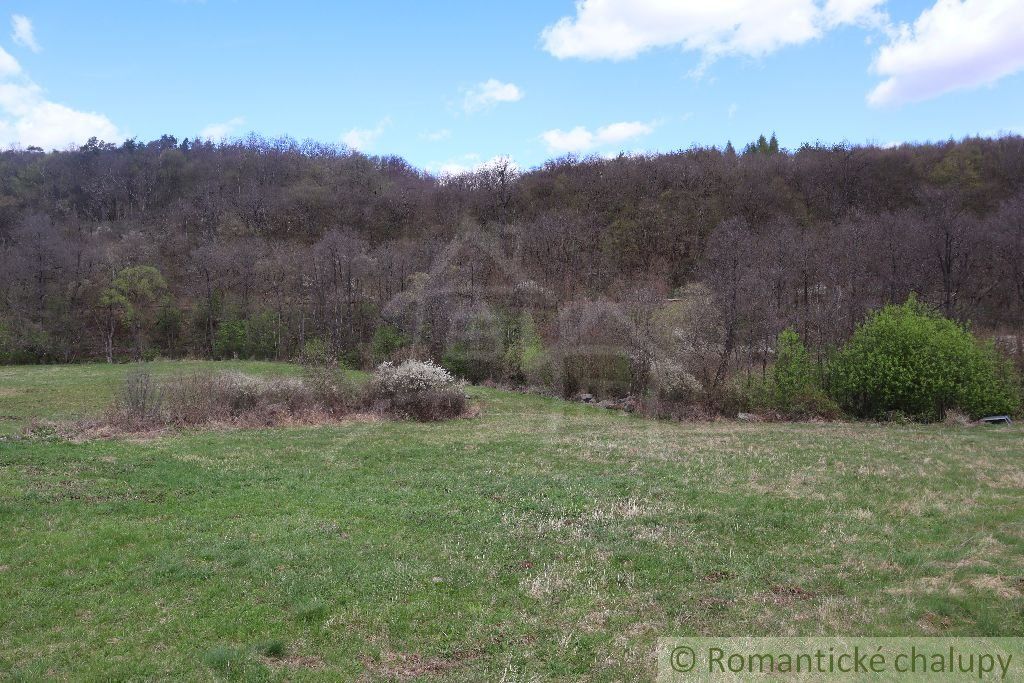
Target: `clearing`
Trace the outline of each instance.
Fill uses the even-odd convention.
[[[0,678],[204,680],[214,675],[255,680],[415,679],[476,680],[632,680],[652,677],[652,648],[658,635],[1024,635],[1024,428],[866,424],[683,424],[653,421],[579,404],[478,388],[471,391],[481,416],[444,423],[362,422],[323,427],[181,432],[150,438],[66,442],[53,435],[16,436],[32,418],[65,419],[101,412],[128,366],[0,367],[0,449]],[[149,363],[157,374],[229,367],[255,373],[295,373],[296,367],[269,363]]]

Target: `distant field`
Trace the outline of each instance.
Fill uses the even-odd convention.
[[[580,404],[474,388],[481,417],[440,424],[357,422],[332,427],[183,433],[152,439],[70,443],[48,438],[0,440],[0,678],[205,680],[214,675],[249,680],[443,679],[448,680],[630,680],[651,678],[653,645],[658,635],[1024,635],[1024,429],[976,427],[655,422]],[[130,365],[0,368],[0,430],[13,435],[35,416],[58,420],[99,413]],[[262,363],[155,363],[153,372],[170,373],[213,365],[261,373],[295,373],[291,366]]]

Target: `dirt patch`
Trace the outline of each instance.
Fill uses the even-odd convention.
[[[426,676],[434,676],[449,673],[462,667],[468,662],[479,658],[482,653],[474,650],[467,650],[454,653],[448,657],[432,656],[426,656],[416,653],[387,652],[382,656],[381,661],[375,661],[368,658],[363,658],[362,664],[369,670],[379,675],[392,680],[405,681],[416,679]]]
[[[790,605],[801,601],[813,599],[815,594],[795,585],[776,584],[767,591],[758,594],[759,599],[763,602],[778,605]]]
[[[289,655],[278,658],[266,657],[259,657],[264,664],[273,669],[290,668],[299,668],[313,670],[317,670],[325,668],[326,664],[320,657],[308,655]]]
[[[918,621],[918,625],[924,631],[928,633],[936,633],[943,632],[952,627],[953,621],[951,617],[947,616],[942,616],[930,611],[924,614]]]

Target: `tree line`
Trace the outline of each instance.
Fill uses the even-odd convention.
[[[254,137],[222,144],[164,136],[151,142],[90,143],[70,151],[12,150],[0,153],[0,362],[26,363],[173,357],[294,358],[314,348],[365,366],[406,349],[434,357],[476,379],[530,380],[576,367],[574,348],[613,355],[631,384],[643,384],[654,366],[679,358],[688,381],[709,386],[740,370],[753,373],[771,363],[778,332],[791,327],[819,354],[839,346],[871,310],[914,297],[991,338],[1021,363],[1024,332],[1024,138],[1013,136],[897,146],[805,145],[791,152],[764,138],[743,148],[696,147],[665,154],[559,158],[524,172],[505,161],[459,176],[434,177],[397,157],[367,156],[341,146]]]

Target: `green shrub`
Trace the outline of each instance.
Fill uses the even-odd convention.
[[[820,374],[796,330],[787,329],[779,334],[776,346],[776,360],[763,381],[753,381],[746,386],[747,401],[751,408],[772,411],[789,418],[800,418],[814,416],[835,416],[839,411],[835,403],[829,399],[822,386]]]
[[[216,358],[221,359],[229,359],[244,356],[246,336],[245,323],[240,320],[225,320],[218,325],[213,339],[213,351]]]
[[[913,419],[928,421],[942,420],[947,410],[956,408],[975,418],[989,414],[1014,413],[1019,407],[1018,383],[1012,366],[989,344],[980,342],[966,329],[912,298],[902,305],[886,307],[871,314],[830,363],[828,384],[832,396],[843,409],[859,417],[880,418],[898,411]]]
[[[389,324],[384,324],[376,329],[371,342],[371,352],[375,363],[379,363],[390,359],[398,351],[407,345],[410,341],[397,328]]]

